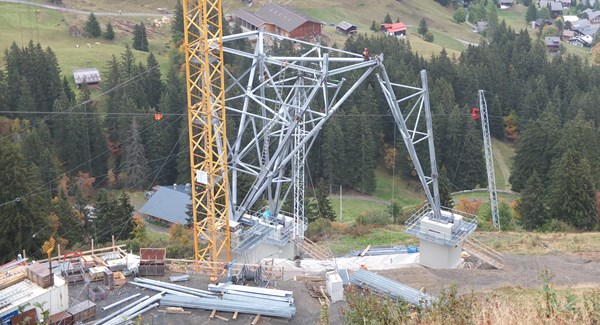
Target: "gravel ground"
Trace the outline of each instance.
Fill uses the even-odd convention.
[[[377,271],[377,273],[417,289],[423,288],[434,296],[444,287],[454,284],[458,285],[459,292],[488,292],[501,287],[542,288],[542,281],[540,274],[542,270],[549,269],[555,276],[552,281],[558,287],[588,287],[600,285],[600,253],[582,253],[577,255],[572,254],[529,256],[531,255],[505,255],[504,260],[506,267],[502,270],[460,269],[450,270],[437,270],[419,266],[390,270]],[[258,324],[317,324],[320,314],[320,305],[317,299],[310,296],[305,283],[290,280],[273,283],[271,287],[279,289],[293,291],[297,312],[291,320],[263,317]],[[218,313],[229,320],[229,323],[218,319],[209,319],[210,312],[202,310],[190,310],[192,314],[163,314],[154,309],[144,314],[143,324],[161,325],[198,324],[250,324],[255,315],[239,315],[236,321],[231,320],[232,313]],[[122,287],[109,291],[106,299],[97,303],[97,320],[115,311],[117,307],[102,313],[102,307],[137,293],[144,295],[154,295],[154,291],[140,288],[128,283]],[[74,304],[87,298],[88,284],[74,284],[69,286],[70,303]],[[341,310],[347,307],[343,301],[329,306],[329,316],[330,324],[342,324]],[[189,281],[177,283],[179,284],[200,289],[207,289],[208,277],[201,275],[191,275]],[[149,278],[168,282],[168,276]],[[90,285],[101,284],[93,281]]]

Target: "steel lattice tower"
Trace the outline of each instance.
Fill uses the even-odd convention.
[[[493,226],[500,230],[497,190],[496,187],[494,165],[490,130],[489,129],[489,122],[487,106],[484,90],[479,90],[478,94],[483,136],[485,157],[488,181],[488,188],[490,196],[490,204],[492,215]]]

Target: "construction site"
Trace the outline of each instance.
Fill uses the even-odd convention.
[[[0,321],[4,324],[139,324],[280,324],[316,324],[326,315],[330,324],[344,324],[345,290],[366,290],[394,300],[402,300],[422,308],[431,306],[442,288],[456,283],[462,291],[486,291],[507,286],[535,287],[540,285],[539,274],[542,269],[552,268],[558,285],[598,284],[600,277],[600,259],[574,255],[519,256],[502,254],[472,237],[479,223],[477,216],[441,206],[427,75],[426,70],[413,78],[419,83],[408,85],[390,80],[386,71],[385,53],[363,55],[293,39],[259,30],[223,36],[221,2],[213,0],[184,1],[187,98],[190,153],[190,171],[194,237],[194,259],[172,259],[163,248],[145,248],[132,252],[117,244],[85,251],[62,252],[51,238],[43,247],[49,259],[33,261],[22,254],[0,268]],[[304,237],[308,222],[305,216],[305,160],[321,128],[369,77],[376,78],[413,165],[426,200],[405,224],[406,233],[418,239],[419,245],[384,247],[368,247],[344,256],[336,256],[327,248]],[[488,187],[494,226],[500,226],[485,95],[480,91],[478,109],[472,113],[481,119],[488,176]],[[303,52],[297,56],[287,56],[273,51],[272,43],[289,40]],[[246,71],[229,71],[223,62],[226,54],[247,61]],[[230,44],[243,39],[253,45],[241,51]],[[237,117],[235,127],[226,129],[227,113]],[[360,75],[352,85],[345,83],[348,74]],[[251,182],[243,196],[240,188],[249,178]],[[282,210],[286,201],[292,201],[292,211]]]

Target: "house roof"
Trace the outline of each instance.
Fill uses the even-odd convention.
[[[160,186],[158,189],[142,207],[139,212],[173,223],[182,224],[187,223],[187,205],[191,203],[191,193],[186,185],[179,185],[175,186]]]
[[[356,25],[354,25],[348,22],[345,21],[341,21],[336,27],[341,29],[343,30],[347,30],[353,27],[356,27]]]
[[[568,21],[572,23],[578,21],[579,21],[579,17],[572,15],[563,15],[563,19],[566,23]]]
[[[500,0],[500,4],[513,4],[514,2],[514,0]]]
[[[560,44],[560,38],[558,37],[545,37],[545,45],[548,46],[555,46]]]
[[[540,0],[539,4],[541,9],[549,6],[550,11],[562,11],[564,8],[563,3],[559,1],[547,0]]]
[[[101,80],[100,74],[97,68],[87,68],[85,69],[77,69],[73,71],[73,74],[76,84],[82,84],[84,81],[89,84],[94,83],[99,83]]]
[[[574,37],[575,34],[574,31],[568,30],[563,30],[562,35],[564,37],[570,37],[568,38]]]
[[[293,31],[295,29],[301,25],[307,22],[317,22],[310,18],[294,11],[288,7],[273,3],[269,3],[258,10],[255,14],[260,17],[266,21],[275,25],[289,32]]]
[[[382,25],[385,27],[387,32],[394,33],[394,32],[403,31],[407,29],[405,24],[401,22],[397,22],[399,23],[385,24]]]
[[[255,26],[258,27],[265,23],[266,21],[262,18],[254,14],[254,13],[240,9],[236,11],[235,10],[234,15],[243,20],[246,21]]]
[[[579,27],[573,30],[585,35],[588,35],[592,37],[597,33],[600,28],[600,26],[598,25],[586,25],[588,26]]]

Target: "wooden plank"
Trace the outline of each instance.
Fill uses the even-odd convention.
[[[257,314],[253,321],[252,320],[251,325],[255,325],[259,322],[261,315],[259,314]]]
[[[369,245],[358,255],[362,257],[365,256],[370,249],[371,247],[371,245]]]
[[[219,315],[216,315],[215,313],[215,317],[224,321],[227,322],[230,320],[226,318]]]
[[[212,310],[211,315],[210,313],[209,319],[214,319],[214,318],[216,314],[216,310]]]
[[[235,312],[234,313],[232,319],[235,320],[236,320],[238,315],[238,311],[237,311]]]

